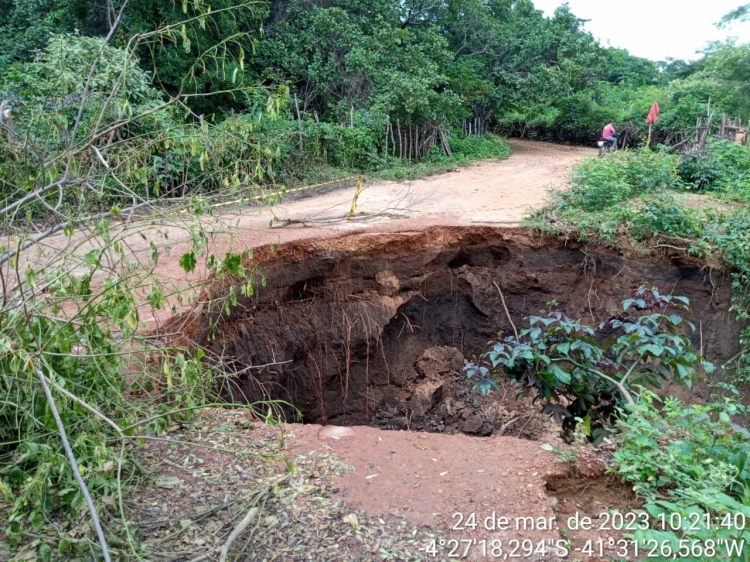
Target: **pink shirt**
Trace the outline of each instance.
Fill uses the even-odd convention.
[[[612,124],[607,124],[603,130],[602,137],[606,139],[611,139],[615,134],[615,130]]]

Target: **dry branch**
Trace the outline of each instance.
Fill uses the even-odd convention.
[[[197,557],[190,560],[189,562],[201,562],[208,559],[217,554],[220,554],[219,562],[225,562],[230,548],[237,539],[247,528],[258,515],[260,511],[259,507],[255,507],[250,508],[245,516],[235,527],[227,539],[221,547],[217,547]],[[274,488],[289,478],[289,476],[286,476],[266,486],[256,497],[258,499],[266,495]],[[257,503],[257,499],[256,501],[252,503]]]
[[[34,368],[44,390],[45,396],[56,423],[60,437],[67,455],[69,463],[75,478],[84,497],[93,522],[102,551],[102,556],[106,562],[111,562],[108,548],[102,527],[98,516],[97,511],[86,485],[82,478],[77,461],[73,452],[64,427],[55,403],[48,386],[46,382],[46,378],[39,368]]]
[[[514,323],[513,322],[506,304],[503,293],[499,285],[493,280],[493,283],[497,289],[500,295],[504,310],[509,321],[512,327],[517,341],[520,341],[518,332]]]

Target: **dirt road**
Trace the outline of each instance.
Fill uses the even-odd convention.
[[[468,225],[477,223],[518,224],[530,210],[542,206],[546,200],[549,189],[564,187],[572,166],[584,157],[596,153],[591,149],[510,140],[514,153],[508,160],[482,162],[470,167],[412,182],[384,182],[368,185],[359,197],[358,210],[375,214],[390,207],[400,210],[408,222],[398,221],[390,227],[413,229],[414,223],[423,224]],[[352,190],[344,190],[322,196],[294,202],[274,208],[273,213],[281,219],[336,215],[349,211],[352,199]],[[374,229],[383,228],[383,222],[395,222],[392,218],[366,223],[340,224],[323,229],[337,231],[363,228]],[[265,210],[262,215],[266,221],[271,218],[271,210]]]
[[[523,141],[509,141],[515,153],[507,160],[481,162],[470,167],[416,181],[367,183],[358,200],[358,212],[374,215],[387,211],[387,215],[366,220],[295,224],[280,228],[269,228],[271,219],[303,219],[344,215],[350,210],[355,187],[264,208],[228,208],[216,213],[216,218],[206,223],[211,243],[210,251],[221,257],[228,251],[238,252],[271,244],[279,245],[285,242],[306,238],[327,238],[355,231],[378,232],[412,231],[443,225],[495,224],[499,226],[518,225],[530,210],[544,206],[549,190],[564,188],[573,166],[583,158],[596,154],[593,149]],[[132,252],[146,262],[151,254],[150,242],[169,249],[169,255],[161,255],[156,271],[163,280],[171,282],[176,290],[199,282],[205,274],[205,268],[186,275],[179,265],[179,259],[188,247],[188,235],[185,230],[165,223],[137,227],[127,239]],[[143,315],[148,322],[163,321],[168,315],[161,313],[154,318]]]

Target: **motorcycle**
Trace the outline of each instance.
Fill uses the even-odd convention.
[[[597,141],[597,145],[599,148],[599,155],[600,157],[609,152],[616,153],[618,149],[617,137],[613,137],[610,141],[603,138],[601,138]]]

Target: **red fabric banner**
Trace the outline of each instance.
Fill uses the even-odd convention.
[[[649,125],[653,125],[659,117],[660,108],[657,102],[654,102],[650,110],[646,120]]]

